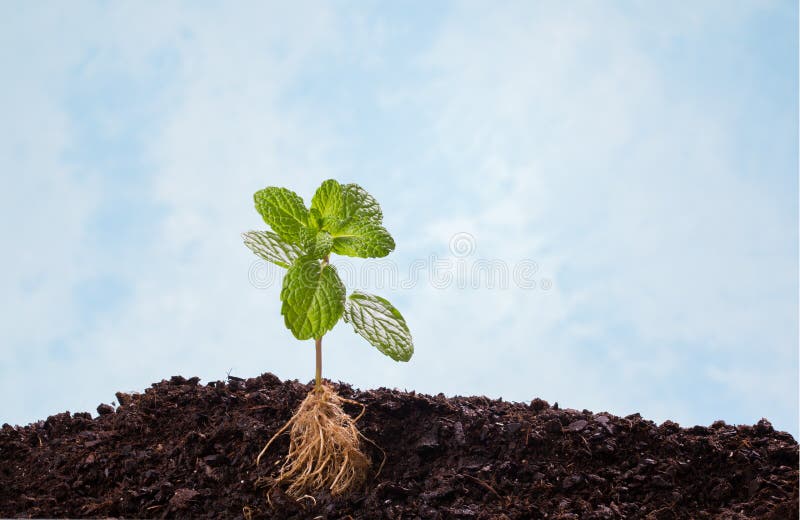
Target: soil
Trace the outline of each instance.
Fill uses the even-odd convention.
[[[137,394],[116,393],[118,406],[99,405],[97,419],[86,413],[62,413],[24,427],[3,426],[0,432],[0,517],[242,518],[465,519],[519,519],[538,518],[587,519],[760,518],[789,519],[798,517],[798,444],[790,434],[775,431],[766,419],[753,426],[732,426],[722,422],[685,429],[669,421],[658,425],[635,414],[627,417],[565,409],[536,398],[529,404],[475,397],[449,398],[388,390],[356,391],[346,385],[335,385],[341,395],[367,405],[358,427],[376,445],[364,444],[373,461],[372,473],[363,491],[335,498],[323,494],[294,501],[267,482],[288,447],[288,436],[281,437],[256,467],[253,461],[265,443],[290,417],[311,386],[265,374],[257,378],[200,384],[198,378],[173,377]]]

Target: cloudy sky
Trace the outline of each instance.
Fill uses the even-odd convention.
[[[379,200],[398,249],[381,262],[334,258],[349,286],[387,296],[404,314],[415,338],[416,354],[407,365],[384,358],[343,323],[325,338],[324,376],[363,388],[382,386],[525,401],[538,397],[568,407],[691,424],[754,423],[763,416],[798,436],[798,4],[788,1],[667,3],[649,2],[291,2],[22,2],[0,2],[0,201],[0,273],[0,422],[24,424],[61,411],[92,411],[118,391],[140,390],[175,373],[210,380],[272,372],[285,379],[313,378],[313,342],[296,342],[279,315],[280,272],[260,263],[241,243],[240,232],[266,227],[252,206],[252,193],[268,185],[288,186],[307,200],[327,177],[360,184]]]

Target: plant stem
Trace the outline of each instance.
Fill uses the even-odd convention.
[[[322,379],[321,375],[322,367],[322,337],[315,339],[316,355],[316,365],[315,386],[315,390],[320,390],[322,385]]]
[[[315,389],[316,390],[320,390],[322,385],[322,378],[321,374],[322,370],[322,336],[315,339],[316,355]],[[321,266],[324,268],[329,262],[329,255],[325,255],[321,262]]]

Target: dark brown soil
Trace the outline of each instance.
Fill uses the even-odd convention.
[[[345,385],[337,386],[342,395],[365,404],[368,410],[360,423],[361,431],[385,451],[385,465],[362,492],[333,499],[325,494],[295,502],[276,490],[257,488],[256,480],[273,472],[289,441],[284,435],[257,468],[252,463],[265,442],[290,416],[310,387],[266,374],[257,378],[199,385],[197,378],[175,377],[152,386],[141,394],[117,394],[118,407],[100,405],[96,420],[87,413],[62,413],[26,427],[3,426],[0,432],[0,517],[360,518],[565,518],[584,519],[761,518],[790,519],[798,517],[798,444],[789,434],[775,431],[766,419],[753,426],[727,426],[724,422],[684,429],[669,421],[659,426],[636,415],[625,417],[559,408],[537,399],[528,405],[473,397],[448,399],[382,389],[360,393]],[[381,450],[367,445],[376,470],[383,457]]]

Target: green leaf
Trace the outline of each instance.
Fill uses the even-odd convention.
[[[316,192],[312,200],[311,212],[313,216],[311,220],[321,224],[321,229],[330,232],[333,242],[331,251],[341,255],[359,257],[384,257],[395,248],[394,240],[382,224],[382,212],[376,200],[362,188],[356,184],[341,185],[336,180],[330,179],[323,182]]]
[[[302,340],[321,337],[335,326],[344,311],[345,289],[334,267],[330,265],[322,266],[318,260],[307,256],[302,256],[287,271],[280,296],[283,303],[281,309],[286,325],[297,339]]]
[[[377,296],[360,292],[353,292],[345,303],[344,320],[352,324],[356,332],[367,340],[381,352],[397,361],[409,361],[414,351],[413,341],[408,326],[399,311],[386,300]]]
[[[342,186],[343,210],[341,216],[345,219],[363,220],[375,222],[381,224],[383,215],[380,206],[372,195],[357,184],[347,184]]]
[[[323,182],[316,192],[312,200],[311,211],[318,210],[323,220],[323,229],[334,232],[349,224],[353,221],[367,221],[380,224],[382,220],[382,212],[378,203],[372,196],[357,184],[348,184],[342,185],[335,180],[330,179]]]
[[[353,220],[332,234],[333,240],[332,251],[337,254],[348,256],[365,258],[384,257],[394,250],[395,242],[387,230],[379,223],[368,220]]]
[[[269,231],[249,231],[242,234],[245,245],[257,255],[263,259],[285,268],[289,268],[302,253],[301,249],[295,245],[289,244],[284,241],[276,234]]]
[[[322,230],[324,223],[324,218],[318,209],[311,207],[309,214],[309,221],[308,219],[309,228],[316,230]]]
[[[323,182],[313,197],[311,206],[312,210],[317,210],[324,220],[339,219],[343,219],[345,216],[343,212],[344,202],[342,192],[342,187],[336,180],[330,179]]]
[[[333,239],[327,231],[319,231],[305,240],[303,246],[307,255],[317,259],[323,258],[331,252],[333,244]]]
[[[254,193],[255,207],[264,220],[285,242],[299,244],[302,238],[304,229],[308,226],[309,212],[305,206],[302,198],[292,191],[285,188],[273,187],[269,187]]]

